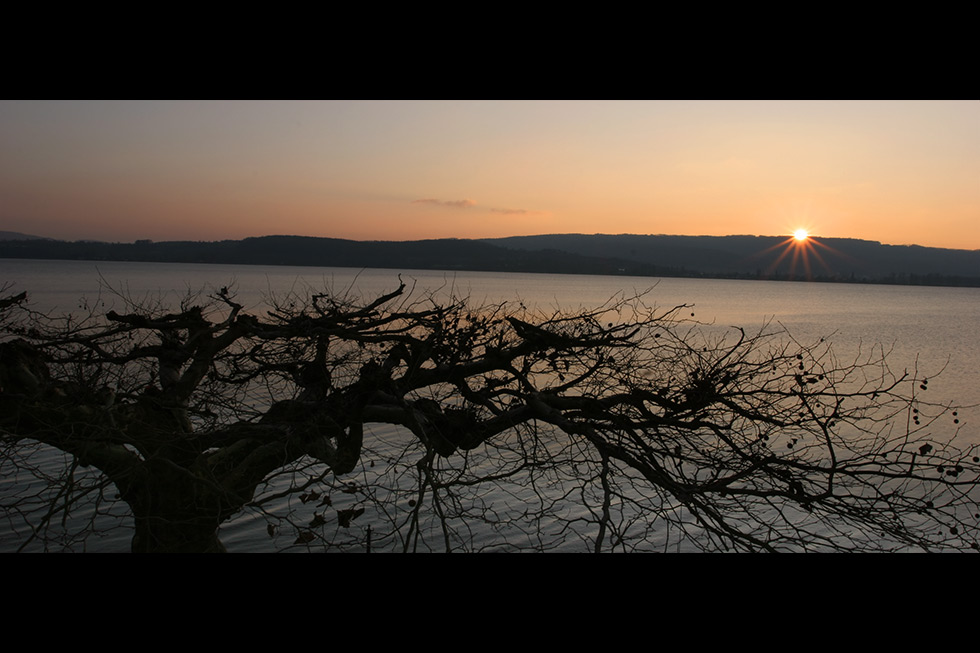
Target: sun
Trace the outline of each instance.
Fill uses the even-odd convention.
[[[786,278],[813,280],[813,272],[811,263],[814,262],[830,274],[830,270],[821,254],[821,250],[828,253],[834,253],[833,249],[816,237],[812,236],[809,229],[801,227],[793,229],[787,238],[780,237],[778,243],[763,251],[766,256],[773,252],[777,254],[775,260],[771,262],[767,271],[767,275],[784,274]],[[785,261],[790,265],[788,273],[779,270],[779,266]],[[798,266],[802,266],[802,275],[797,272]]]

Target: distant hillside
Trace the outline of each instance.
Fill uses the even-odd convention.
[[[386,241],[362,241],[294,236],[264,236],[237,241],[193,242],[164,242],[108,243],[85,241],[0,241],[0,258],[22,258],[169,262],[387,268],[600,274],[618,274],[628,263],[616,258],[596,257],[553,251],[525,251],[473,240],[446,239],[398,242]],[[654,275],[658,270],[632,262],[633,274]]]
[[[9,231],[0,231],[0,241],[9,240],[28,240],[39,239],[44,240],[44,237]]]
[[[0,258],[21,258],[248,264],[405,269],[422,269],[701,277],[885,283],[927,285],[980,286],[980,251],[885,245],[875,242],[851,239],[812,239],[804,248],[789,242],[786,237],[742,236],[667,236],[561,234],[478,240],[447,239],[412,241],[362,241],[294,236],[271,236],[211,242],[163,242],[109,243],[86,241],[70,242],[45,239],[0,240]]]
[[[686,276],[690,274],[742,278],[797,279],[950,285],[980,285],[980,251],[885,245],[873,241],[833,238],[812,238],[803,248],[786,237],[749,236],[729,236],[603,235],[563,234],[489,239],[484,242],[527,251],[547,248],[591,257],[616,256],[633,264],[680,270]]]

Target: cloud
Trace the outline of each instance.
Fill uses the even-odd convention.
[[[458,208],[465,209],[476,205],[475,201],[469,199],[457,200],[442,200],[431,198],[413,200],[412,203],[430,204],[452,208]]]
[[[507,215],[545,215],[548,213],[544,211],[536,211],[524,209],[504,208],[491,208],[490,211],[495,213],[499,213]]]
[[[467,209],[476,206],[477,202],[469,199],[455,200],[444,200],[433,198],[424,198],[410,201],[414,204],[425,204],[450,208],[455,209]],[[482,209],[494,213],[516,216],[549,216],[551,212],[545,211],[532,210],[521,208],[491,208]]]

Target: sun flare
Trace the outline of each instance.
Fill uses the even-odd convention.
[[[796,241],[801,242],[806,241],[809,236],[808,232],[804,229],[798,229],[794,231],[793,236]]]

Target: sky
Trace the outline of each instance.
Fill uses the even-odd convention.
[[[803,227],[813,235],[962,249],[980,249],[980,101],[0,101],[0,229],[68,240],[219,240],[278,234],[377,240],[484,238],[553,233],[612,233],[701,235],[785,235]]]

